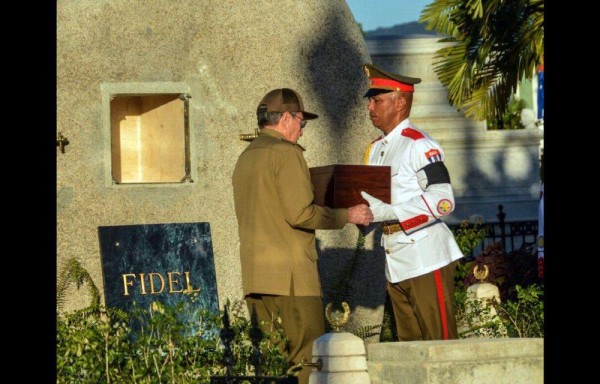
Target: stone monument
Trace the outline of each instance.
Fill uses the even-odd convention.
[[[56,242],[57,264],[75,257],[90,274],[100,291],[104,291],[98,227],[203,222],[210,223],[219,307],[228,299],[235,300],[242,296],[238,238],[231,182],[235,160],[249,143],[239,137],[256,130],[256,106],[267,90],[290,86],[303,96],[305,104],[321,117],[309,124],[299,143],[306,149],[305,156],[310,168],[331,164],[362,164],[363,150],[374,130],[365,111],[362,96],[367,85],[360,65],[370,60],[361,30],[344,0],[286,0],[271,2],[204,0],[103,0],[59,0],[56,5],[56,65],[57,129]],[[319,265],[325,296],[347,291],[352,308],[365,308],[364,324],[380,324],[384,299],[383,258],[362,265],[353,259],[358,230],[350,224],[340,231],[317,231]],[[87,306],[86,298],[73,288],[66,292],[65,311]]]
[[[365,344],[362,339],[350,333],[341,330],[349,320],[350,309],[347,303],[343,301],[342,306],[344,311],[333,311],[331,302],[326,306],[325,313],[329,324],[333,327],[334,331],[323,335],[313,342],[312,365],[316,367],[310,375],[308,384],[370,384],[366,356]]]

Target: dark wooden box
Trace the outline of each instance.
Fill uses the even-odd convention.
[[[391,203],[391,168],[387,166],[353,165],[330,165],[310,168],[312,182],[315,188],[314,195],[314,203],[321,206],[325,206],[333,208],[347,208],[361,203],[368,204],[362,197],[359,192],[364,191],[375,197],[387,203]]]

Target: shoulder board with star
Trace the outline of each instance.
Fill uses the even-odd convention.
[[[414,140],[418,140],[424,138],[424,135],[418,131],[412,128],[406,128],[402,130],[401,135],[407,137],[408,137]]]

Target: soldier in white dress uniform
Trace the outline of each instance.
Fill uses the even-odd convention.
[[[387,165],[391,167],[391,205],[363,192],[363,196],[369,203],[374,215],[374,222],[379,222],[383,232],[381,244],[385,248],[387,288],[392,303],[398,336],[401,341],[454,339],[458,338],[453,302],[456,261],[463,256],[450,230],[441,218],[451,213],[456,205],[448,171],[444,163],[444,153],[439,143],[423,131],[415,127],[409,120],[414,87],[422,79],[403,76],[384,71],[366,63],[364,70],[369,79],[370,87],[367,93],[369,115],[374,126],[381,130],[382,135],[370,144],[365,155],[365,162],[370,165]]]

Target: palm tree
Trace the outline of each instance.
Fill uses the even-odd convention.
[[[503,115],[507,110],[511,96],[515,93],[520,80],[524,78],[530,79],[534,76],[538,65],[543,65],[544,40],[544,0],[436,0],[423,9],[419,22],[426,23],[426,28],[445,36],[440,42],[448,42],[452,44],[437,51],[434,57],[434,70],[442,84],[449,90],[448,99],[451,104],[464,111],[466,115],[477,120],[494,119],[501,124]]]

